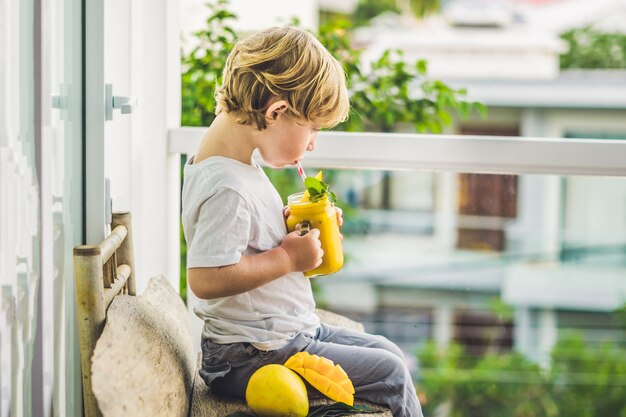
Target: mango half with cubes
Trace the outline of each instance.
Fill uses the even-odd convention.
[[[345,371],[340,366],[335,364],[329,359],[305,352],[299,352],[292,356],[285,362],[284,366],[294,371],[300,375],[315,388],[330,399],[353,406],[354,404],[354,395],[355,391],[352,383]]]

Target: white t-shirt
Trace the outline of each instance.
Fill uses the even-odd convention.
[[[279,195],[263,171],[257,164],[248,165],[229,158],[215,156],[203,160],[194,165],[192,157],[184,168],[184,182],[182,194],[182,218],[184,233],[187,243],[187,267],[212,267],[229,265],[238,263],[242,255],[256,254],[279,246],[287,233],[283,213],[283,204]],[[313,334],[319,325],[319,319],[315,313],[315,305],[309,280],[300,272],[294,272],[247,292],[232,296],[200,301],[193,311],[204,321],[203,335],[216,343],[249,342],[259,349],[266,350],[278,349],[284,345],[298,332],[303,331]]]

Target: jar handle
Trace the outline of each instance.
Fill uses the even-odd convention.
[[[306,220],[304,221],[303,221],[298,225],[299,227],[300,236],[304,236],[305,235],[310,231],[311,225],[310,221]]]

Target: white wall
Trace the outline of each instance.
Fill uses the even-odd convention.
[[[167,129],[180,126],[180,68],[178,0],[141,0],[130,2],[115,0],[105,4],[118,19],[106,22],[105,58],[107,62],[106,82],[113,82],[114,95],[129,95],[136,98],[138,104],[133,113],[123,115],[115,109],[112,121],[106,122],[105,175],[111,182],[111,194],[114,211],[132,211],[137,289],[141,293],[151,277],[163,274],[175,289],[179,289],[179,270],[178,199],[167,198],[171,189],[179,187],[179,159],[167,152]]]
[[[180,126],[180,69],[178,0],[144,0],[134,3],[132,33],[134,42],[132,49],[133,63],[131,76],[134,93],[141,98],[141,105],[132,126],[132,146],[131,177],[133,181],[132,208],[136,214],[134,222],[136,255],[142,275],[138,279],[139,288],[143,288],[148,279],[163,273],[177,291],[179,287],[179,227],[178,223],[179,201],[168,198],[170,188],[179,189],[179,159],[167,152],[167,133],[169,128]]]
[[[416,28],[408,27],[403,30],[378,29],[363,29],[358,32],[357,39],[368,44],[367,50],[363,55],[363,62],[378,59],[385,50],[401,49],[407,62],[414,62],[420,58],[428,61],[428,75],[436,78],[477,79],[485,80],[516,79],[522,80],[535,79],[553,79],[559,75],[559,53],[565,49],[565,44],[556,35],[526,30],[466,29],[443,27],[422,27]]]
[[[565,205],[566,209],[564,223],[565,237],[570,243],[583,246],[594,247],[610,245],[626,245],[626,181],[621,178],[611,180],[604,178],[583,178],[571,178],[567,180],[567,189]]]
[[[568,1],[557,1],[540,4],[527,14],[526,18],[529,26],[556,33],[560,33],[575,28],[579,28],[591,25],[606,32],[619,32],[624,33],[626,29],[626,0],[598,0],[591,2],[587,0],[570,0]]]

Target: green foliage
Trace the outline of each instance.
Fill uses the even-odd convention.
[[[208,2],[207,6],[212,11],[206,22],[206,27],[202,30],[195,33],[195,37],[198,43],[188,55],[182,57],[182,116],[181,125],[186,126],[209,126],[215,117],[216,102],[215,97],[216,87],[221,83],[223,70],[228,56],[236,41],[237,37],[235,32],[230,25],[236,16],[226,9],[228,2],[224,0],[217,0],[217,2]]]
[[[619,308],[615,311],[614,316],[613,314],[614,321],[625,333],[626,331],[626,303]]]
[[[278,191],[281,197],[282,201],[286,202],[289,195],[303,191],[303,187],[302,182],[295,169],[288,168],[279,170],[263,167],[264,171],[274,186]]]
[[[409,0],[409,3],[411,10],[415,16],[420,17],[424,17],[440,10],[440,0]]]
[[[425,393],[427,401],[424,405],[425,415],[432,415],[437,407],[447,403],[450,407],[450,417],[502,417],[555,416],[555,410],[546,391],[539,367],[518,354],[497,355],[493,354],[478,358],[467,355],[461,346],[454,344],[442,352],[438,350],[434,343],[428,343],[419,355],[420,363],[422,369],[419,390]]]
[[[355,75],[360,73],[359,66],[360,64],[361,52],[351,46],[351,36],[352,24],[346,20],[335,20],[319,27],[317,36],[320,41],[326,48],[342,65],[346,73],[349,82]]]
[[[620,348],[612,343],[606,342],[591,348],[584,343],[580,335],[570,334],[562,338],[555,347],[552,353],[552,365],[550,377],[553,397],[561,415],[576,415],[582,417],[592,417],[615,416],[626,417],[626,349]]]
[[[441,81],[429,79],[427,75],[427,63],[424,59],[408,64],[400,50],[387,50],[377,59],[367,64],[367,70],[362,70],[366,65],[361,56],[362,51],[352,48],[350,37],[351,23],[346,21],[320,26],[318,38],[343,66],[347,76],[351,99],[351,115],[349,120],[337,127],[337,130],[357,131],[370,130],[390,132],[400,123],[413,125],[416,131],[423,132],[439,133],[452,122],[453,114],[466,119],[474,110],[482,115],[486,115],[486,107],[480,103],[463,100],[467,93],[465,89],[453,89]]]
[[[319,25],[331,24],[338,21],[344,21],[352,18],[352,14],[347,14],[342,12],[338,12],[326,10],[320,10],[319,17]]]
[[[571,30],[562,34],[560,37],[568,43],[569,50],[560,56],[560,65],[562,69],[622,69],[626,68],[626,34],[617,33],[613,34],[600,32],[590,27]]]
[[[490,311],[502,322],[507,321],[512,322],[514,315],[514,309],[508,304],[502,301],[502,299],[498,297],[494,297],[488,301],[488,306]]]
[[[551,368],[544,370],[517,353],[476,357],[467,355],[461,346],[454,344],[443,350],[437,348],[434,343],[427,343],[418,354],[421,374],[418,390],[426,400],[424,407],[426,415],[432,415],[437,408],[446,405],[450,407],[449,417],[547,417],[556,416],[603,417],[607,416],[626,417],[626,347],[607,341],[592,345],[584,343],[582,337],[576,333],[562,334],[551,354]],[[616,311],[616,316],[622,315],[626,306]]]
[[[360,0],[358,3],[353,15],[354,26],[364,26],[368,24],[371,19],[385,12],[389,12],[400,13],[396,0]]]
[[[467,92],[463,89],[454,90],[442,81],[427,79],[427,61],[419,60],[412,65],[405,62],[402,51],[386,51],[378,59],[370,64],[371,70],[363,74],[359,73],[351,81],[351,100],[353,108],[361,117],[349,119],[347,130],[362,130],[366,128],[390,133],[398,123],[412,124],[417,132],[441,133],[444,127],[452,123],[452,111],[463,117],[468,117],[474,108],[484,115],[485,108],[481,103],[462,101]]]
[[[179,224],[180,262],[180,274],[179,291],[181,298],[186,305],[187,303],[187,246],[186,241],[184,235],[184,231],[181,217]],[[186,155],[181,155],[180,160],[180,178],[179,176],[181,182],[180,186],[182,191],[184,169],[187,159]]]
[[[179,235],[180,239],[180,276],[179,291],[181,298],[186,305],[187,303],[187,270],[186,266],[187,248],[186,242],[184,237],[184,233],[181,219]]]
[[[356,27],[368,25],[372,19],[381,14],[388,12],[402,14],[403,10],[398,7],[399,2],[395,0],[359,0],[353,16],[353,22]],[[440,0],[405,0],[403,6],[405,12],[410,13],[419,18],[422,18],[435,12],[440,10]]]

